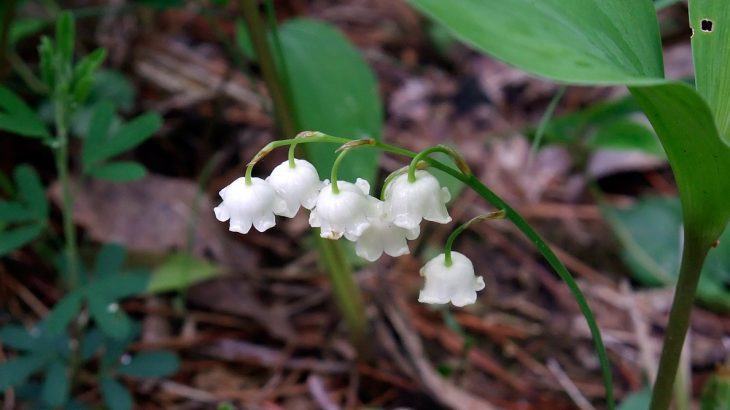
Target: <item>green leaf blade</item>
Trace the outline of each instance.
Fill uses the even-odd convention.
[[[292,99],[300,126],[305,130],[316,130],[353,139],[367,137],[380,140],[383,126],[382,109],[376,80],[372,71],[359,53],[339,31],[325,23],[303,19],[294,19],[282,25],[279,31],[282,51],[286,65],[286,72],[291,85]],[[342,168],[339,178],[353,182],[358,177],[364,178],[374,186],[378,154],[375,150],[363,149],[353,153],[346,159],[348,165]],[[323,179],[328,174],[336,155],[333,147],[326,144],[306,144],[307,153]]]
[[[143,352],[136,355],[131,359],[129,363],[122,365],[116,370],[121,374],[133,377],[146,378],[156,378],[165,377],[175,373],[178,369],[180,364],[178,357],[174,353],[167,351],[152,351],[148,352]]]
[[[657,18],[652,2],[647,0],[587,0],[567,2],[562,0],[455,0],[451,1],[433,0],[409,0],[410,4],[453,31],[456,36],[473,46],[525,71],[558,81],[576,84],[653,84],[663,80],[663,64]]]
[[[730,35],[730,8],[725,0],[691,0],[689,6],[690,24],[693,30],[692,45],[696,84],[698,92],[704,97],[711,109],[716,119],[719,132],[726,142],[730,142],[730,91]]]
[[[730,148],[719,136],[712,113],[705,102],[694,89],[684,83],[667,83],[648,87],[631,87],[630,91],[649,119],[661,141],[672,167],[681,197],[684,222],[686,228],[705,240],[708,248],[718,238],[725,228],[730,218],[730,160]]]
[[[147,287],[147,292],[152,293],[162,293],[186,288],[196,283],[215,277],[221,273],[221,268],[206,261],[198,259],[188,254],[177,254],[171,256],[159,267],[153,272],[149,283]]]
[[[58,407],[62,406],[68,401],[70,392],[70,384],[65,363],[58,361],[53,361],[48,367],[45,376],[45,380],[43,384],[41,395],[43,402],[52,407]]]
[[[96,166],[90,169],[89,174],[96,178],[113,182],[128,182],[138,180],[144,177],[147,172],[146,168],[140,163],[132,161],[117,161],[109,163]]]
[[[112,410],[131,410],[133,406],[133,400],[130,393],[122,384],[115,380],[107,377],[101,380],[101,389],[104,400],[108,407]]]

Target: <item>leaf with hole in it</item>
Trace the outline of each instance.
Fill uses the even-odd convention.
[[[48,315],[46,321],[46,328],[50,335],[60,335],[67,327],[81,309],[83,298],[83,294],[79,291],[75,291],[68,294],[58,301]]]
[[[13,133],[28,137],[32,137],[44,139],[50,138],[50,135],[41,118],[21,99],[10,90],[0,84],[0,130],[4,130]]]
[[[299,124],[305,130],[315,130],[334,135],[355,139],[367,137],[380,140],[383,126],[382,109],[375,76],[360,54],[338,30],[326,23],[303,19],[296,19],[285,22],[278,31],[291,90],[291,97]],[[378,154],[374,149],[357,149],[345,160],[347,164],[341,168],[339,179],[353,181],[358,177],[367,179],[373,186],[377,170]],[[335,147],[329,144],[306,144],[307,153],[323,179],[328,173],[336,156]]]
[[[663,79],[662,51],[655,9],[649,0],[583,0],[579,1],[549,0],[408,0],[411,4],[455,33],[457,37],[475,47],[519,68],[550,79],[579,84],[653,84]]]
[[[0,256],[4,256],[12,251],[25,245],[40,235],[45,228],[45,224],[41,223],[34,223],[36,224],[27,225],[3,231],[0,231]]]
[[[65,363],[58,361],[53,361],[47,368],[41,394],[44,403],[54,408],[63,406],[69,400],[70,387],[69,378],[67,372],[67,368]]]
[[[690,24],[693,30],[692,45],[697,90],[707,101],[716,119],[719,133],[726,141],[730,142],[730,49],[730,9],[726,0],[691,0],[689,6]]]
[[[101,379],[101,390],[104,401],[110,410],[131,410],[133,406],[133,400],[129,391],[121,384],[117,380],[106,377]]]
[[[196,283],[213,278],[219,275],[222,271],[220,267],[185,253],[172,255],[167,260],[152,273],[151,278],[147,287],[147,292],[152,293],[159,293],[173,291],[186,288]]]
[[[174,353],[167,351],[151,351],[139,353],[132,357],[129,362],[118,367],[116,372],[129,376],[143,378],[156,378],[165,377],[173,374],[178,370],[180,363],[178,358]]]
[[[114,162],[106,163],[94,166],[87,172],[92,176],[96,178],[113,182],[128,182],[138,180],[142,178],[146,175],[146,168],[140,163],[132,161],[116,161]]]
[[[649,119],[662,143],[672,168],[680,194],[685,228],[689,233],[705,242],[704,246],[709,247],[718,238],[725,228],[730,217],[730,147],[719,136],[712,113],[705,102],[694,89],[684,83],[668,83],[649,87],[631,87],[630,91]]]
[[[10,359],[4,362],[0,363],[0,392],[10,387],[16,387],[22,384],[34,373],[41,369],[48,361],[48,357],[37,355],[23,356]]]
[[[588,143],[590,147],[596,149],[604,149],[624,151],[640,151],[647,154],[658,157],[664,157],[664,151],[659,141],[653,131],[644,125],[636,122],[624,119],[609,123],[599,128]]]
[[[680,251],[682,243],[682,215],[680,203],[677,198],[647,198],[628,208],[605,208],[604,212],[623,247],[623,257],[635,278],[642,283],[649,286],[668,286],[675,283],[680,264]],[[725,289],[730,282],[730,230],[723,234],[717,247],[709,252],[703,269],[698,288],[698,300],[703,304],[726,311],[730,310],[730,292]]]

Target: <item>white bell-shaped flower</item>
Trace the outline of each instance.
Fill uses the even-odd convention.
[[[386,204],[386,211],[391,217],[395,225],[407,229],[412,229],[418,226],[422,219],[444,224],[452,221],[445,204],[451,199],[447,188],[441,187],[437,179],[427,171],[417,170],[415,174],[416,179],[413,183],[409,181],[407,173],[395,177],[386,189],[384,197]]]
[[[339,190],[338,194],[333,192],[330,182],[326,180],[319,194],[315,205],[310,215],[309,222],[311,226],[321,228],[321,237],[329,239],[339,239],[344,235],[348,240],[356,241],[370,225],[369,217],[374,214],[376,199],[369,195],[370,184],[365,180],[358,178],[355,184],[338,180],[337,185]]]
[[[276,214],[290,218],[295,216],[301,206],[307,209],[312,209],[316,202],[322,183],[314,166],[306,160],[294,159],[295,163],[294,167],[290,166],[288,161],[286,161],[276,167],[266,181],[273,187],[276,192],[286,203],[286,209],[282,212]]]
[[[229,230],[244,234],[248,233],[252,225],[261,233],[275,225],[275,214],[285,212],[286,204],[276,193],[274,189],[265,181],[259,178],[251,178],[251,185],[247,185],[243,176],[220,191],[219,194],[223,201],[218,207],[214,208],[216,218],[222,222],[230,219]]]
[[[417,226],[412,229],[405,229],[393,224],[392,220],[385,211],[385,203],[381,201],[376,201],[374,214],[370,219],[370,226],[364,230],[362,234],[356,242],[356,254],[359,256],[372,262],[378,259],[384,253],[394,257],[405,255],[410,252],[408,247],[407,240],[415,240],[419,235],[421,229]]]
[[[433,304],[444,304],[450,302],[459,307],[475,303],[477,296],[476,292],[486,287],[482,277],[476,277],[472,262],[463,254],[451,251],[452,264],[446,267],[445,254],[441,254],[431,260],[422,267],[420,274],[425,277],[425,284],[419,295],[419,302]]]

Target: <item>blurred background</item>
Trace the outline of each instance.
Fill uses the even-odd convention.
[[[219,190],[242,175],[248,160],[267,143],[310,129],[350,138],[373,137],[415,151],[440,143],[455,147],[485,184],[511,203],[544,236],[583,288],[602,328],[623,410],[646,409],[646,383],[654,372],[679,261],[681,213],[672,174],[652,129],[624,87],[568,87],[532,77],[461,44],[452,34],[401,0],[280,0],[265,2],[158,0],[3,0],[1,81],[5,88],[24,101],[26,113],[4,92],[0,116],[0,376],[3,408],[279,409],[404,408],[605,409],[605,393],[589,330],[568,290],[527,239],[506,221],[478,225],[459,238],[454,248],[470,257],[487,284],[475,305],[459,309],[418,304],[422,264],[440,252],[451,229],[490,208],[477,195],[443,174],[437,175],[452,194],[450,225],[425,224],[409,255],[366,263],[343,242],[344,254],[362,294],[367,323],[367,347],[354,344],[303,211],[264,233],[235,234],[213,218]],[[70,10],[76,21],[75,62],[102,47],[107,54],[90,83],[87,97],[67,110],[73,233],[77,237],[81,279],[72,285],[64,259],[63,196],[51,146],[8,130],[7,118],[42,122],[52,131],[57,111],[37,57],[42,35],[52,37],[61,11]],[[730,345],[730,245],[729,237],[707,262],[694,315],[682,380],[697,401],[710,378],[722,373]],[[660,0],[659,13],[668,79],[690,79],[693,74],[686,3]],[[348,156],[340,172],[343,179],[367,178],[377,194],[386,175],[407,164],[407,159],[365,151]],[[333,145],[308,151],[323,179],[328,177]],[[121,149],[106,148],[95,135],[101,123],[105,134],[135,136]],[[264,177],[287,157],[283,148],[260,162],[253,174]]]

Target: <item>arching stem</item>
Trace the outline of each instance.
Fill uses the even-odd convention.
[[[416,176],[415,174],[418,164],[430,155],[434,153],[440,152],[450,156],[456,164],[458,169],[465,175],[467,176],[471,175],[471,171],[468,165],[461,155],[452,148],[442,145],[438,145],[426,149],[417,154],[412,160],[408,169],[408,180],[411,184],[416,181]]]
[[[491,212],[473,218],[455,229],[449,236],[446,242],[444,249],[445,258],[444,261],[445,266],[449,267],[453,264],[451,255],[453,243],[458,236],[472,225],[472,224],[489,220],[504,219],[506,214],[504,210],[499,210]]]

